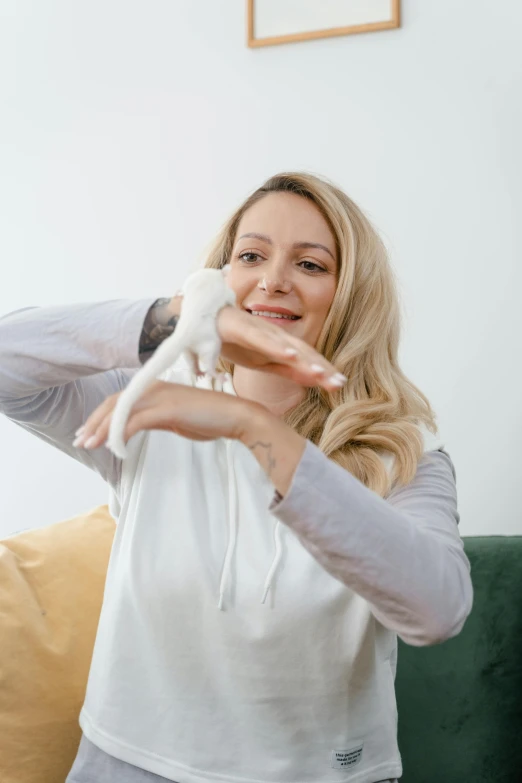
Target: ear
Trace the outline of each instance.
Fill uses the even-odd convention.
[[[230,264],[226,264],[225,266],[221,268],[221,270],[225,279],[226,279],[229,273],[230,269]]]

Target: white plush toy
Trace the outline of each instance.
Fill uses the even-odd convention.
[[[125,427],[133,406],[149,386],[153,384],[158,376],[175,364],[182,353],[194,372],[206,373],[216,378],[216,365],[221,349],[221,343],[216,324],[217,313],[226,305],[234,305],[236,300],[234,292],[226,284],[227,266],[223,269],[202,269],[189,276],[182,289],[183,297],[180,316],[174,332],[162,342],[153,355],[132,379],[119,398],[114,410],[106,446],[118,457],[124,459],[127,455],[124,439]]]

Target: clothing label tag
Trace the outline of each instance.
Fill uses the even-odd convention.
[[[343,769],[352,767],[358,764],[362,758],[363,746],[363,742],[358,746],[348,750],[332,750],[332,760],[331,767],[337,769]]]

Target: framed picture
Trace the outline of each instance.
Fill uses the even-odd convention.
[[[392,29],[400,26],[400,0],[247,0],[247,34],[249,47],[256,47],[358,33]]]

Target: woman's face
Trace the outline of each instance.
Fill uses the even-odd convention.
[[[230,261],[230,269],[227,281],[236,294],[237,305],[255,317],[270,321],[311,345],[315,346],[336,291],[338,269],[334,237],[325,219],[313,203],[295,194],[282,192],[268,194],[246,211],[239,224]],[[292,318],[277,317],[278,313]]]

